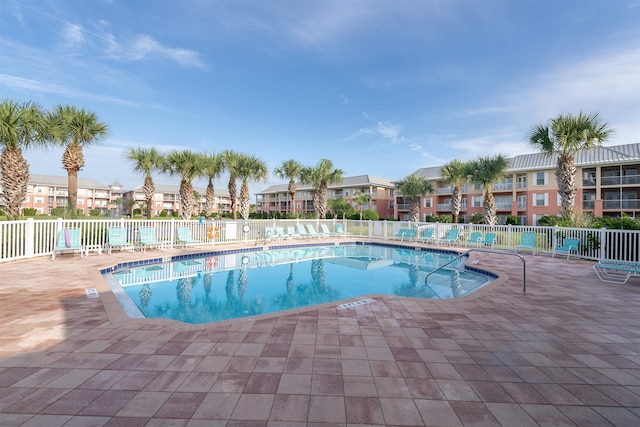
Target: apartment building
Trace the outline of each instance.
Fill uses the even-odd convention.
[[[640,144],[599,147],[592,151],[584,150],[575,155],[575,164],[577,168],[577,177],[576,212],[591,212],[596,216],[618,216],[624,213],[633,217],[640,214]],[[540,217],[547,215],[558,215],[561,209],[555,173],[557,161],[555,156],[546,156],[543,152],[516,156],[510,159],[507,177],[493,186],[493,192],[496,204],[499,223],[504,224],[508,216],[518,216],[521,225],[535,225]],[[451,203],[453,187],[445,184],[439,167],[421,168],[413,173],[427,177],[434,182],[435,194],[421,198],[421,218],[431,215],[452,214]],[[465,184],[462,189],[463,197],[460,218],[465,221],[475,213],[482,213],[483,191],[473,184]],[[396,194],[397,219],[408,219],[410,204],[400,194]]]
[[[328,185],[328,200],[342,198],[349,202],[356,210],[360,209],[353,199],[354,194],[358,193],[370,195],[370,199],[363,208],[376,211],[381,218],[391,218],[394,214],[394,183],[389,179],[368,175],[358,175],[360,176],[345,177],[340,183]],[[256,207],[259,212],[277,212],[281,214],[291,212],[291,197],[288,191],[288,183],[272,186],[256,194]],[[297,190],[295,196],[295,213],[314,213],[313,198],[313,186],[306,184],[296,184]]]
[[[152,209],[155,216],[159,215],[165,209],[169,217],[180,210],[180,199],[179,186],[165,185],[156,184],[153,199],[153,205]],[[229,213],[231,210],[231,199],[227,189],[215,189],[214,210],[215,214]],[[135,208],[141,208],[145,204],[146,200],[143,190],[143,184],[131,190],[124,193],[124,198],[129,201],[133,201],[129,208],[129,214]],[[206,203],[206,188],[194,188],[194,190],[200,197],[196,200],[197,205],[193,210],[193,214],[196,215],[204,210]]]

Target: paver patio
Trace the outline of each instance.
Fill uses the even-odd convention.
[[[280,314],[201,325],[188,325],[168,320],[128,319],[97,270],[133,258],[158,257],[157,250],[141,254],[118,253],[85,257],[62,256],[53,261],[44,258],[0,264],[0,426],[337,426],[366,425],[415,426],[533,426],[537,425],[640,426],[640,278],[632,278],[625,286],[599,282],[591,267],[593,261],[556,259],[543,255],[527,255],[527,294],[522,293],[522,265],[518,258],[499,254],[475,253],[479,268],[488,268],[502,276],[492,287],[463,300],[445,301],[374,295],[375,303],[340,310],[335,303]],[[96,287],[101,298],[86,298],[85,289]],[[164,255],[187,252],[173,249]]]

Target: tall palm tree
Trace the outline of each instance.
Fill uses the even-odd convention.
[[[84,109],[79,109],[74,106],[66,105],[58,105],[51,114],[50,119],[60,130],[57,140],[65,149],[62,159],[63,168],[68,172],[68,213],[72,219],[77,217],[77,174],[85,165],[83,149],[100,141],[108,135],[109,128],[107,124],[100,121],[95,113]]]
[[[462,199],[462,186],[468,179],[465,173],[465,163],[457,159],[454,159],[442,166],[441,171],[443,179],[446,184],[454,186],[451,202],[452,211],[454,224],[458,223],[459,214],[461,209]]]
[[[316,218],[321,219],[325,217],[327,209],[328,193],[328,185],[341,182],[342,181],[343,171],[334,167],[332,162],[327,159],[321,159],[315,167],[304,167],[301,172],[301,181],[306,184],[311,184],[314,188],[314,197],[313,195],[314,210]]]
[[[467,163],[465,170],[465,175],[468,176],[473,183],[481,186],[484,190],[483,205],[483,210],[485,222],[490,225],[496,225],[497,221],[495,200],[492,191],[493,184],[505,178],[507,169],[509,165],[509,161],[505,155],[498,154],[492,157],[481,157]]]
[[[130,147],[125,153],[125,159],[133,164],[133,171],[142,173],[145,175],[143,187],[143,192],[145,196],[146,210],[146,217],[151,219],[153,208],[153,198],[155,191],[155,185],[151,175],[153,171],[160,170],[164,160],[163,154],[153,147],[149,148],[137,147]]]
[[[395,186],[396,190],[399,190],[404,198],[408,198],[411,202],[410,213],[410,221],[415,222],[420,222],[420,201],[421,197],[434,192],[434,187],[433,183],[423,176],[412,174],[399,181],[395,182]]]
[[[362,220],[363,213],[363,209],[365,205],[371,198],[372,197],[368,194],[357,192],[353,194],[353,198],[354,202],[358,205],[359,209],[360,216],[360,220]]]
[[[205,197],[205,213],[208,217],[212,215],[215,205],[215,193],[213,181],[221,176],[222,171],[224,167],[221,155],[216,155],[214,152],[209,154],[203,154],[203,176],[207,178],[208,182]]]
[[[247,220],[249,218],[250,202],[250,196],[248,182],[251,181],[264,181],[268,174],[267,164],[256,156],[243,154],[238,157],[237,171],[237,177],[242,180],[240,195],[240,213],[243,219]]]
[[[575,156],[578,151],[585,149],[591,150],[607,141],[612,132],[606,123],[601,123],[597,113],[588,114],[581,112],[576,116],[570,114],[560,115],[550,121],[550,125],[537,125],[532,128],[529,135],[530,144],[547,155],[557,155],[557,162],[556,177],[561,200],[562,214],[565,218],[572,219],[574,215],[575,196],[577,191],[576,178]]]
[[[22,153],[23,149],[35,145],[44,144],[47,139],[47,129],[44,111],[35,103],[20,103],[10,100],[4,100],[0,105],[0,145],[2,149],[0,156],[0,165],[2,197],[8,219],[15,219],[19,214],[19,209],[25,198],[29,179],[29,166]]]
[[[180,209],[181,218],[186,220],[191,218],[195,204],[195,197],[192,183],[194,179],[202,174],[203,167],[202,156],[198,153],[188,150],[180,151],[176,150],[167,154],[161,168],[163,172],[167,173],[171,176],[180,176],[181,178],[179,191],[181,204]]]
[[[293,216],[295,216],[295,204],[296,184],[295,180],[300,178],[300,175],[303,167],[300,163],[293,159],[285,161],[278,167],[273,171],[274,175],[282,179],[289,179],[288,192],[291,197],[291,204],[290,211]]]
[[[237,220],[237,188],[236,184],[238,164],[241,154],[232,150],[225,150],[222,154],[222,160],[224,169],[229,173],[228,189],[230,196],[232,218]]]

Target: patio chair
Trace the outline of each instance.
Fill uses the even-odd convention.
[[[466,246],[470,246],[470,245],[474,246],[478,246],[482,239],[482,233],[480,232],[471,232],[469,235],[468,239],[466,241]]]
[[[274,227],[265,227],[264,232],[265,242],[269,240],[272,240],[278,238],[277,232],[276,231]]]
[[[396,234],[393,237],[398,238],[402,241],[406,238],[410,241],[415,237],[415,230],[410,228],[400,228]]]
[[[205,243],[199,240],[193,239],[191,229],[185,226],[177,227],[177,237],[179,244],[184,245],[185,249],[189,245],[200,245]]]
[[[556,253],[566,254],[567,260],[572,253],[577,254],[580,242],[579,239],[564,239],[562,246],[553,248],[552,253],[552,257],[554,257]]]
[[[164,250],[167,242],[163,241],[159,241],[156,237],[156,232],[154,227],[139,227],[139,243],[141,247],[143,252],[147,250],[145,249],[155,247],[161,250]]]
[[[536,253],[536,240],[537,236],[536,232],[522,232],[521,237],[520,244],[516,246],[516,254],[521,249],[528,249],[532,250],[532,254],[535,255]]]
[[[81,258],[84,257],[85,249],[81,242],[81,232],[79,228],[64,228],[59,230],[56,236],[56,240],[53,252],[52,253],[52,260],[54,260],[57,253],[79,253]]]
[[[497,234],[492,232],[489,232],[484,235],[483,239],[479,242],[483,247],[486,246],[493,248],[497,240]]]
[[[334,234],[336,233],[331,232],[326,224],[320,224],[320,228],[323,235],[330,236],[336,235]]]
[[[351,236],[352,234],[353,233],[348,233],[344,228],[343,224],[337,223],[335,226],[336,231],[335,234],[342,237]]]
[[[442,243],[443,244],[448,244],[452,247],[455,242],[457,242],[459,236],[460,230],[456,228],[453,228],[448,231],[447,236],[441,239],[438,239],[438,244]]]
[[[435,229],[433,228],[424,228],[421,233],[420,232],[416,238],[416,241],[422,241],[423,243],[427,243],[432,242],[435,240],[433,236]]]
[[[288,225],[286,234],[288,237],[295,238],[299,238],[302,236],[296,231],[296,227],[294,226],[289,226]]]
[[[284,231],[284,227],[275,227],[275,229],[276,237],[284,239],[286,239],[289,237],[287,233]]]
[[[307,230],[303,224],[298,224],[297,227],[297,232],[300,238],[309,238],[313,237],[307,232]]]
[[[312,224],[308,224],[306,225],[309,235],[313,238],[319,238],[323,237],[323,234],[316,231],[314,226]]]
[[[593,265],[594,270],[599,279],[604,282],[620,284],[624,284],[628,281],[630,277],[640,275],[640,263],[631,261],[600,260],[598,263]]]
[[[120,251],[126,250],[132,252],[134,251],[135,245],[127,240],[127,230],[123,227],[108,227],[107,230],[107,241],[105,245],[106,251],[110,256],[113,248],[120,248]]]

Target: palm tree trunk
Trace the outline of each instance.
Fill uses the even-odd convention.
[[[485,219],[485,223],[491,225],[496,225],[497,221],[495,201],[494,197],[491,191],[486,191],[483,202],[483,206]]]
[[[291,197],[291,207],[290,211],[295,218],[295,195],[296,191],[295,180],[294,182],[293,180],[289,182],[288,191]]]
[[[454,188],[452,197],[451,202],[452,211],[453,215],[453,224],[457,224],[459,219],[459,215],[461,207],[462,193],[460,185],[455,185]]]
[[[212,216],[215,205],[215,194],[214,187],[212,182],[209,182],[206,190],[205,205],[205,212],[208,217]]]
[[[243,181],[241,186],[240,197],[240,214],[244,220],[249,220],[250,201],[250,197],[248,185],[247,181]]]
[[[236,187],[235,176],[231,176],[229,180],[228,187],[230,197],[231,207],[232,217],[234,220],[237,219],[237,214],[236,209],[237,211],[236,201],[237,189]]]
[[[20,212],[20,207],[26,196],[29,177],[29,169],[27,161],[23,157],[21,149],[9,150],[5,148],[0,156],[0,170],[2,174],[1,186],[3,190],[3,194],[5,209],[8,219],[14,219],[18,217]]]
[[[576,184],[576,169],[573,157],[569,155],[559,155],[557,162],[556,176],[558,187],[558,191],[560,195],[562,212],[563,217],[569,219],[573,219],[575,211],[575,196],[577,191]]]
[[[410,215],[410,220],[413,222],[419,222],[420,220],[420,199],[419,197],[411,200]]]
[[[143,192],[145,196],[145,200],[147,205],[146,208],[146,216],[148,220],[152,217],[153,198],[155,191],[155,186],[152,178],[150,174],[146,174],[144,182],[143,187]]]
[[[328,198],[328,190],[326,182],[323,181],[320,185],[319,191],[317,192],[318,196],[318,205],[316,209],[316,217],[319,219],[324,219],[326,215]]]
[[[184,221],[190,219],[193,211],[194,201],[193,189],[191,183],[185,180],[182,180],[180,186],[181,208],[181,217]]]
[[[70,218],[78,218],[77,205],[77,175],[78,171],[75,169],[68,169],[68,204],[67,208],[68,210],[68,214]]]

